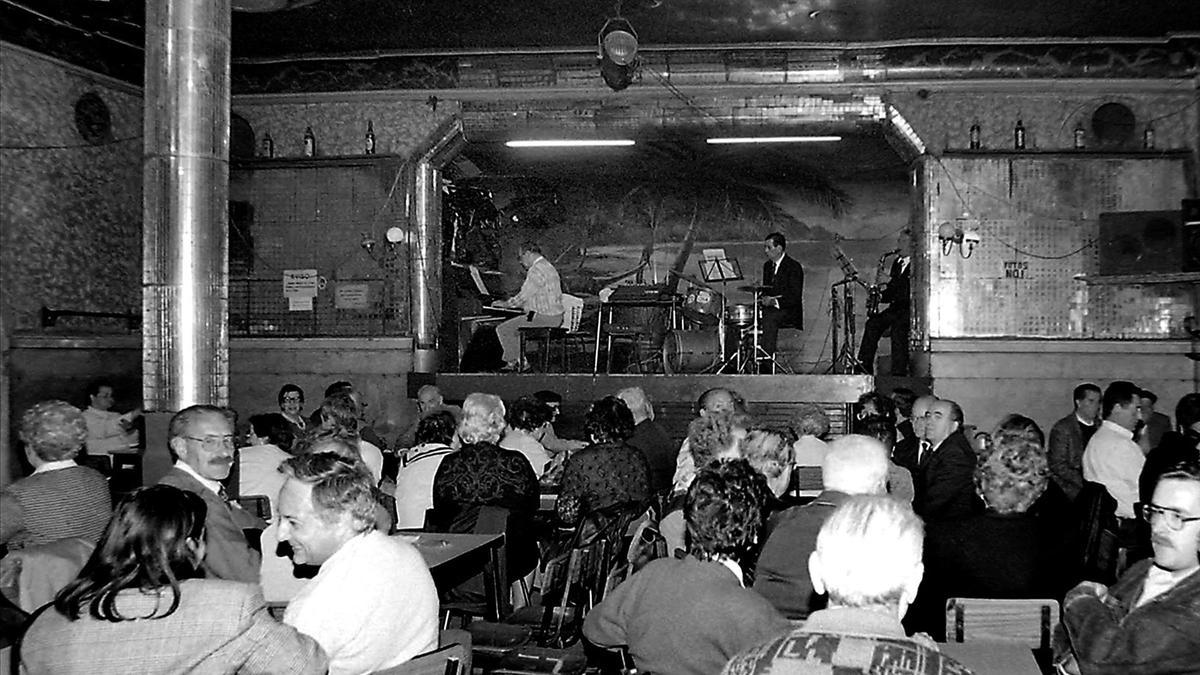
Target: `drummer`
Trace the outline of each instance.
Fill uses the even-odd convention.
[[[804,272],[800,263],[786,254],[786,240],[782,233],[775,232],[766,236],[764,249],[767,259],[763,266],[762,285],[765,289],[762,293],[760,302],[763,308],[760,323],[762,333],[759,344],[765,351],[773,356],[776,351],[779,328],[803,329],[803,302]]]

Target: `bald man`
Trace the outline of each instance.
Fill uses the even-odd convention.
[[[939,400],[936,396],[926,395],[917,398],[913,403],[910,418],[913,435],[897,442],[892,454],[892,462],[909,470],[915,476],[921,444],[926,443],[925,432],[925,416],[933,404]]]
[[[924,433],[929,448],[919,448],[917,469],[914,473],[914,491],[913,510],[927,523],[965,518],[983,510],[983,505],[975,490],[974,476],[977,460],[976,455],[962,431],[963,413],[957,403],[949,400],[938,400],[931,405],[925,416]]]

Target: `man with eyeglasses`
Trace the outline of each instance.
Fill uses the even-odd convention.
[[[223,482],[229,475],[234,459],[234,426],[231,411],[211,405],[194,405],[178,412],[171,419],[168,430],[169,446],[175,460],[174,467],[158,482],[192,492],[203,498],[207,508],[205,527],[206,552],[203,564],[207,577],[254,583],[259,583],[260,553],[251,547],[243,533],[244,529],[263,530],[267,524],[228,501]]]
[[[1195,673],[1200,665],[1200,463],[1192,461],[1176,464],[1159,478],[1151,503],[1143,507],[1142,516],[1150,525],[1154,558],[1136,563],[1111,587],[1085,581],[1067,594],[1063,603],[1062,625],[1056,636],[1055,659],[1067,673],[1108,673],[1126,675],[1158,673]]]

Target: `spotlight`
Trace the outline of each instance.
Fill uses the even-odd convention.
[[[606,84],[615,91],[623,90],[631,84],[639,64],[637,34],[628,20],[620,17],[615,17],[607,20],[598,35],[598,57],[600,61],[600,73]]]

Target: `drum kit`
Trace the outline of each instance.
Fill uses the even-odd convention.
[[[690,328],[668,332],[662,349],[664,371],[668,374],[696,373],[701,374],[758,374],[760,360],[773,360],[773,356],[760,346],[762,308],[761,301],[763,294],[772,290],[770,286],[752,285],[739,286],[739,290],[753,294],[753,304],[726,304],[726,293],[715,288],[705,281],[683,273],[675,273],[682,280],[692,284],[684,297],[683,316]]]

